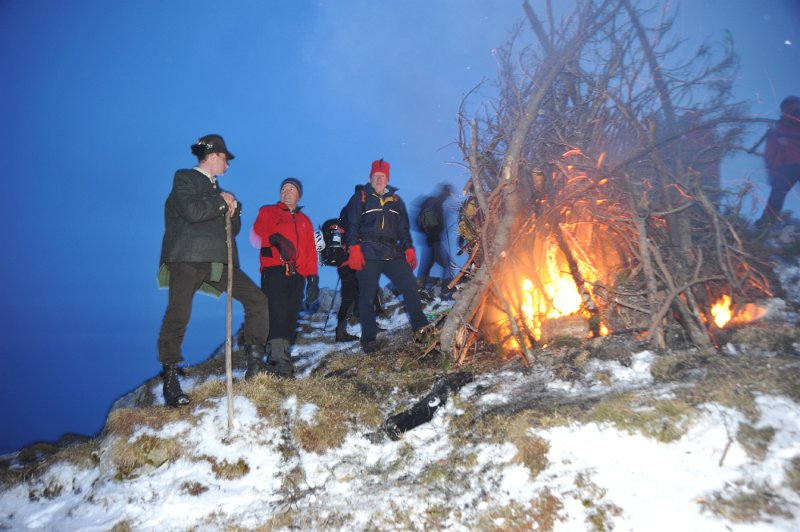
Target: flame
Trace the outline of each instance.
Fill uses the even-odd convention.
[[[734,325],[752,322],[761,318],[766,314],[766,309],[760,305],[748,303],[734,313],[731,307],[731,297],[725,293],[717,302],[713,304],[710,310],[714,322],[718,328],[723,328],[730,323]]]
[[[732,319],[731,302],[731,298],[725,293],[717,302],[713,304],[710,310],[713,317],[713,320],[717,327],[722,328]]]
[[[606,324],[593,322],[604,310],[595,298],[594,287],[614,285],[616,278],[614,273],[629,267],[621,246],[595,217],[596,210],[616,211],[616,201],[609,178],[596,171],[587,172],[581,165],[603,167],[605,152],[595,162],[577,147],[561,153],[562,160],[556,163],[558,169],[549,174],[555,180],[565,179],[564,190],[579,188],[585,192],[562,202],[554,202],[559,211],[546,214],[557,216],[557,221],[543,218],[541,223],[533,225],[530,237],[521,238],[505,258],[511,257],[497,274],[497,293],[503,304],[488,307],[482,319],[487,329],[501,342],[508,353],[519,350],[526,343],[549,342],[549,335],[572,334],[593,329],[589,334],[609,335],[610,331]],[[576,267],[583,282],[579,288],[571,271]],[[562,250],[565,246],[570,250],[569,260]],[[558,237],[552,224],[559,224]],[[544,205],[548,202],[538,197],[537,202]]]
[[[546,247],[546,254],[537,274],[541,282],[538,287],[530,278],[523,278],[520,285],[521,318],[530,332],[537,340],[541,338],[541,325],[546,320],[576,314],[582,310],[582,298],[571,275],[559,267],[561,261],[557,246],[550,243]],[[518,342],[512,340],[507,347],[519,347]]]

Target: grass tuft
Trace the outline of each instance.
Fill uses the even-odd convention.
[[[631,394],[622,394],[607,399],[597,404],[590,414],[590,419],[597,422],[607,422],[613,424],[616,428],[632,433],[638,433],[662,442],[667,443],[680,439],[688,429],[693,410],[688,404],[678,400],[660,400],[648,405],[640,404],[641,398]]]
[[[117,480],[121,480],[135,476],[138,470],[145,466],[159,467],[166,462],[175,460],[182,455],[183,449],[181,443],[175,439],[166,439],[145,433],[132,442],[127,439],[117,438],[112,447],[111,456],[112,463],[117,467]]]

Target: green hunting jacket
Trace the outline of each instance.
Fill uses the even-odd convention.
[[[168,271],[164,264],[179,262],[204,262],[214,264],[213,271],[221,273],[221,265],[228,263],[225,224],[225,215],[228,209],[227,205],[221,195],[222,190],[200,171],[193,169],[182,169],[175,173],[172,189],[165,203],[165,228],[160,259],[159,286],[168,286]],[[237,235],[241,227],[240,207],[231,216],[232,236]],[[238,253],[235,239],[232,239],[232,256],[234,268],[239,266]]]

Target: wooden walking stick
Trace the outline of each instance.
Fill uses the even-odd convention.
[[[232,434],[233,418],[234,413],[233,408],[232,353],[232,295],[233,273],[232,240],[231,215],[229,210],[225,217],[227,253],[227,286],[226,309],[226,338],[225,345],[227,392],[228,428],[228,436]]]

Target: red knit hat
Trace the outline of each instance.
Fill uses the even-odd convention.
[[[373,162],[371,166],[370,177],[375,173],[380,172],[385,173],[388,181],[390,173],[390,164],[382,159],[380,159]]]

